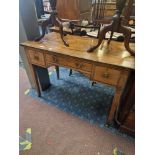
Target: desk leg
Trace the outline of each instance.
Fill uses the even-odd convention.
[[[32,68],[35,82],[36,86],[37,93],[38,97],[41,97],[41,93],[40,89],[39,82],[37,74],[35,70],[35,66],[33,65],[32,64]]]
[[[120,102],[121,95],[122,93],[120,91],[116,90],[116,92],[114,96],[110,110],[106,124],[109,125],[112,123],[116,109]]]
[[[59,66],[55,66],[56,69],[57,79],[59,79]]]
[[[70,69],[69,76],[73,75],[72,74],[72,69]]]
[[[110,125],[113,121],[114,115],[118,106],[119,106],[121,100],[122,94],[123,96],[124,89],[128,79],[130,72],[128,71],[129,72],[124,71],[124,73],[123,71],[120,79],[116,87],[116,91],[111,105],[110,111],[108,116],[107,123],[105,124]]]

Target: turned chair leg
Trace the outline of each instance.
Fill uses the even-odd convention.
[[[57,77],[58,80],[59,78],[59,66],[55,66]]]
[[[69,76],[73,75],[72,74],[72,69],[70,69]]]

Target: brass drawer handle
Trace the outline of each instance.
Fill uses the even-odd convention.
[[[38,61],[39,61],[39,56],[38,55],[34,55],[34,59]]]
[[[109,73],[105,72],[103,75],[104,78],[109,78]]]

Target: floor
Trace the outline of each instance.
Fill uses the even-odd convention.
[[[112,155],[113,149],[117,147],[118,149],[126,155],[135,155],[135,146],[134,142],[109,132],[89,123],[82,120],[76,117],[62,111],[56,108],[40,102],[24,94],[25,91],[30,88],[30,85],[25,71],[21,66],[19,69],[20,83],[19,87],[20,91],[19,102],[20,112],[19,116],[20,127],[19,131],[20,136],[23,136],[27,128],[32,128],[32,147],[30,150],[20,151],[20,155]]]

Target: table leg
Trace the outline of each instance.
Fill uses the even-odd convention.
[[[130,74],[130,72],[126,71],[123,72],[122,70],[121,76],[118,83],[116,87],[116,91],[112,102],[110,110],[107,121],[107,125],[109,125],[113,122],[115,111],[116,113],[116,110],[120,103],[122,95],[123,95],[125,86],[126,86],[127,81]]]
[[[122,93],[120,91],[116,90],[116,92],[114,96],[110,110],[106,124],[109,125],[112,123],[116,109],[120,102],[121,95]]]
[[[41,97],[41,90],[40,89],[38,77],[36,72],[35,69],[34,65],[32,65],[32,68],[35,82],[36,86],[37,93],[38,97]]]
[[[55,66],[56,69],[57,79],[59,79],[59,66]]]
[[[70,69],[69,76],[73,75],[72,74],[72,69]]]

